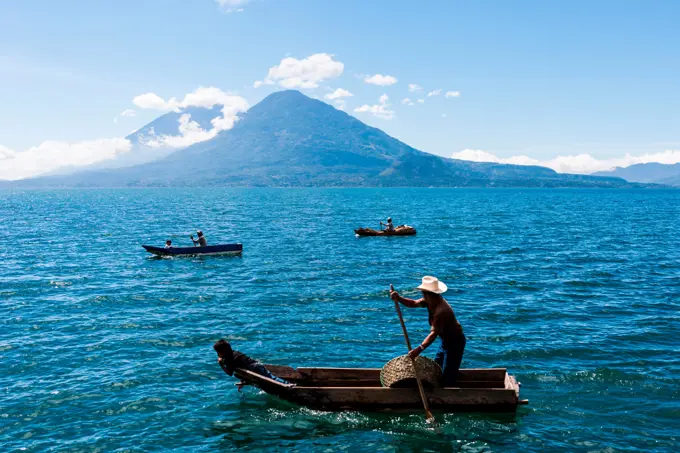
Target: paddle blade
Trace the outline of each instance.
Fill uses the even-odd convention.
[[[426,411],[426,423],[430,424],[434,430],[436,434],[442,434],[441,427],[439,423],[437,421],[433,414],[428,411],[427,413]]]

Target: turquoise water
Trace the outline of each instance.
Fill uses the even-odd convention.
[[[233,451],[431,451],[500,452],[555,451],[676,451],[680,435],[680,244],[680,191],[361,189],[296,190],[254,189],[130,189],[0,192],[0,451],[204,452]],[[235,347],[266,362],[302,366],[378,367],[405,351],[400,325],[386,291],[390,282],[409,296],[423,274],[435,274],[452,288],[447,295],[469,337],[463,367],[505,367],[522,382],[522,396],[531,401],[514,416],[438,414],[443,432],[432,432],[419,413],[400,415],[316,412],[288,404],[248,387],[241,394],[217,365],[211,345],[219,337],[229,338]],[[190,244],[188,234],[201,227],[210,243],[242,241],[244,257],[153,259],[145,253],[140,244]],[[355,239],[352,228],[373,225],[388,215],[419,228],[417,237]],[[414,342],[423,339],[428,330],[425,312],[405,309],[406,323]]]

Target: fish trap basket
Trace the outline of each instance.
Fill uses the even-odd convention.
[[[380,380],[383,387],[400,388],[410,388],[418,386],[411,359],[406,355],[395,358],[389,361],[382,369],[380,375]],[[433,388],[441,386],[443,373],[441,368],[434,360],[420,356],[416,358],[416,364],[419,376],[424,386]]]

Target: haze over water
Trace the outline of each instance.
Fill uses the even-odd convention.
[[[491,452],[562,451],[675,451],[680,435],[680,359],[677,352],[680,327],[680,192],[667,190],[243,189],[163,189],[0,191],[0,443],[2,451],[251,451],[468,451]],[[462,367],[506,367],[522,384],[521,394],[531,402],[514,416],[438,414],[443,434],[431,432],[420,414],[323,413],[293,406],[248,387],[240,394],[218,365],[211,344],[220,337],[228,338],[236,348],[265,362],[298,366],[378,367],[406,351],[400,327],[387,291],[390,283],[409,297],[423,275],[434,274],[449,285],[448,298],[469,338]],[[170,237],[175,245],[191,245],[188,235],[202,228],[210,244],[242,241],[244,256],[177,259],[151,259],[140,244],[161,245]],[[354,238],[353,227],[377,225],[388,216],[418,228],[417,237]],[[412,342],[420,341],[428,331],[426,311],[404,309]]]

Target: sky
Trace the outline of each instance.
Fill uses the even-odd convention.
[[[291,87],[336,106],[420,150],[448,157],[545,165],[562,172],[585,173],[643,162],[680,163],[680,1],[599,0],[595,1],[489,0],[419,2],[392,0],[355,1],[325,0],[175,0],[113,1],[36,0],[0,4],[0,180],[31,176],[66,166],[88,165],[132,150],[125,136],[167,111],[179,111],[192,106],[222,106],[223,115],[213,121],[212,129],[202,129],[184,114],[176,137],[153,137],[148,146],[184,146],[232,128],[238,114],[274,91]]]

